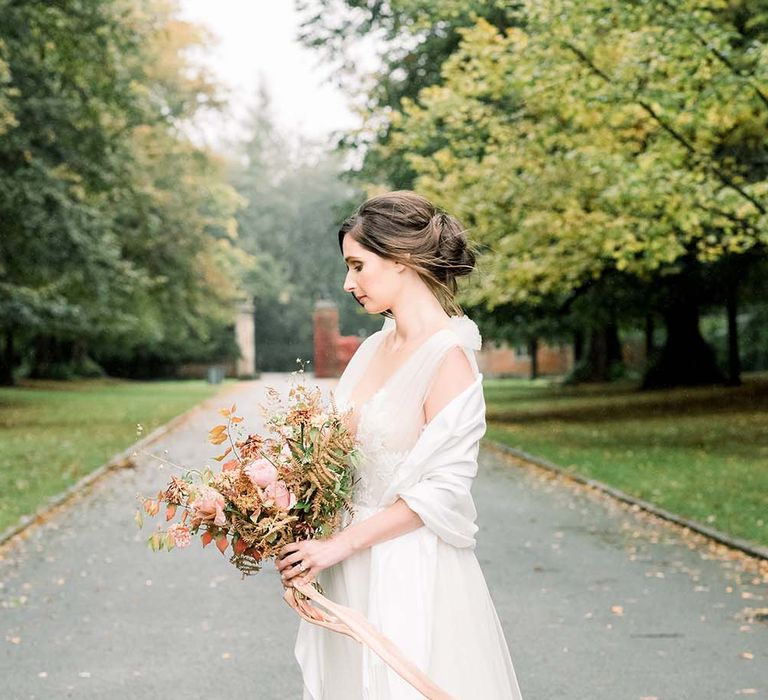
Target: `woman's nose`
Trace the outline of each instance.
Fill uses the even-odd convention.
[[[346,275],[344,280],[343,289],[348,292],[352,292],[354,288],[354,284],[352,282],[350,278],[351,274],[351,271],[348,271],[347,275]]]

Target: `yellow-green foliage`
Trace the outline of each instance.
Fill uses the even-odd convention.
[[[461,31],[461,45],[442,66],[443,83],[422,90],[417,100],[403,100],[401,111],[389,116],[394,132],[382,155],[403,154],[418,174],[417,189],[457,214],[469,225],[471,237],[491,250],[469,300],[495,304],[535,300],[568,292],[612,268],[645,278],[676,271],[686,255],[707,263],[729,253],[741,253],[768,242],[766,208],[768,183],[758,162],[768,137],[768,51],[758,26],[747,38],[735,29],[726,3],[674,3],[658,0],[632,4],[592,0],[531,0],[525,3],[526,29],[511,28],[502,34],[484,19]]]

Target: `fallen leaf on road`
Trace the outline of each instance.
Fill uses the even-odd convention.
[[[747,622],[768,622],[768,608],[755,608],[747,607],[742,610],[741,615]]]
[[[611,612],[616,615],[623,615],[624,611],[623,606],[617,605],[615,605],[611,607]]]

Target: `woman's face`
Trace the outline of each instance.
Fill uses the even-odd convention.
[[[363,247],[350,235],[346,235],[341,243],[345,262],[348,268],[343,287],[345,291],[351,292],[362,304],[368,313],[377,314],[390,309],[402,282],[401,272],[405,268],[402,264],[380,256]]]

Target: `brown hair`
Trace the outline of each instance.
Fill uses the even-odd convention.
[[[437,208],[426,198],[410,190],[398,190],[371,197],[364,202],[343,223],[338,233],[339,245],[342,249],[343,238],[348,234],[363,247],[382,257],[399,262],[415,270],[432,290],[446,312],[451,315],[461,315],[463,310],[455,300],[458,277],[472,273],[476,257],[467,240],[465,228],[455,217]],[[384,315],[392,316],[388,310]]]

